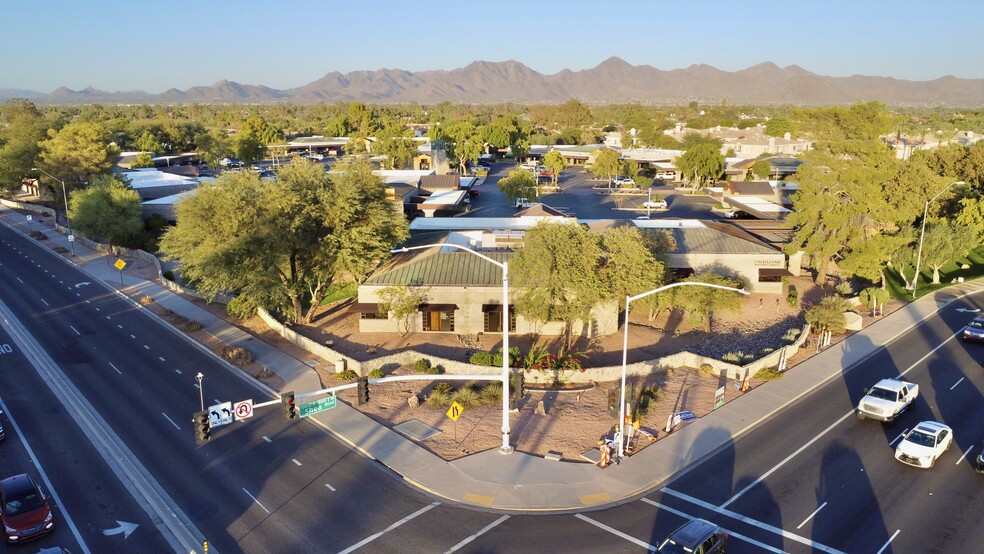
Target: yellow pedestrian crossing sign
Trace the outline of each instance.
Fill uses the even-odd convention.
[[[452,421],[456,422],[462,413],[464,408],[456,401],[452,403],[452,404],[446,414]]]

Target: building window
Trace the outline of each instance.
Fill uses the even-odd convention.
[[[769,283],[782,282],[783,277],[788,276],[792,276],[792,273],[785,269],[777,268],[758,268],[758,283]]]
[[[360,319],[367,320],[384,320],[388,319],[388,313],[368,312],[361,312],[360,315]]]
[[[454,312],[458,307],[454,305],[435,305],[429,306],[425,305],[420,308],[423,314],[423,330],[437,332],[454,332]]]
[[[490,333],[502,333],[502,306],[497,304],[487,304],[483,306],[483,313],[484,319],[483,332]],[[509,309],[509,332],[513,333],[516,332],[516,312],[510,304]]]

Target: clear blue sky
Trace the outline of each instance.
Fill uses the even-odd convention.
[[[77,90],[89,85],[106,91],[139,90],[155,93],[227,80],[282,89],[302,86],[331,72],[391,68],[410,70],[451,70],[476,60],[495,61],[516,60],[543,74],[590,68],[614,55],[630,63],[670,70],[703,63],[733,72],[768,60],[782,66],[795,65],[825,76],[864,74],[925,81],[946,75],[984,79],[984,0],[871,0],[767,1],[653,0],[605,2],[539,0],[483,2],[471,0],[365,0],[359,1],[271,0],[99,0],[91,3],[78,0],[2,0],[0,10],[0,87],[49,92],[62,85]]]

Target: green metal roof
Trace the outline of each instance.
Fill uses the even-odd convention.
[[[436,248],[397,255],[388,263],[383,265],[365,281],[366,285],[380,285],[384,286],[399,285],[458,286],[499,286],[502,282],[502,272],[500,267],[465,251],[455,252],[441,252]],[[482,252],[482,254],[498,262],[508,261],[512,256],[513,252]]]

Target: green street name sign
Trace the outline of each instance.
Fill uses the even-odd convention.
[[[305,417],[311,415],[330,409],[335,408],[337,400],[336,396],[332,394],[310,403],[300,404],[299,409],[300,417]]]

